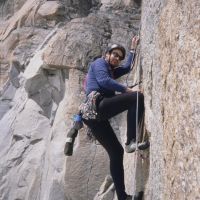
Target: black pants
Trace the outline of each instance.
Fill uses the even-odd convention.
[[[122,146],[119,142],[108,120],[110,118],[128,109],[127,118],[127,144],[129,144],[131,140],[136,138],[136,114],[137,96],[137,92],[132,93],[125,93],[121,94],[108,98],[104,98],[100,102],[98,106],[98,113],[101,120],[97,121],[98,120],[84,120],[85,124],[90,128],[93,134],[100,144],[104,147],[108,154],[110,159],[110,170],[113,180],[118,198],[118,200],[125,200],[127,196],[125,191],[124,178],[123,157],[124,151]],[[144,103],[143,94],[138,93],[139,100],[138,119],[139,123],[141,119],[144,111]]]

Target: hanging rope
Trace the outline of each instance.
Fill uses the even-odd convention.
[[[136,171],[138,163],[138,158],[143,156],[140,154],[140,150],[148,148],[149,144],[148,142],[140,143],[140,146],[138,146],[139,144],[139,140],[141,139],[141,135],[143,131],[144,125],[143,127],[144,119],[144,114],[142,120],[139,125],[138,119],[139,109],[139,90],[136,90],[137,94],[136,109],[136,148],[134,160],[134,191],[135,195],[133,195],[132,200],[140,198],[143,196],[143,191],[139,192],[136,196],[136,179],[137,171]],[[141,73],[140,56],[140,44],[138,48],[136,48],[136,57],[135,61],[131,67],[131,71],[132,70],[134,66],[136,69],[136,83],[131,87],[135,87],[137,85],[138,85],[138,89],[140,89],[140,85],[142,82],[141,77]],[[138,31],[138,36],[140,36],[141,24],[140,27]]]
[[[139,138],[139,134],[138,119],[138,114],[139,110],[138,112],[139,106],[139,92],[137,89],[137,94],[136,109],[136,148],[134,160],[134,192],[136,192],[136,173],[137,163],[139,151],[138,146]],[[141,84],[140,75],[140,65],[138,68],[138,63],[140,51],[140,48],[137,53],[136,61],[135,64],[137,69],[136,74],[137,79],[136,81],[138,85],[139,89],[140,87],[140,82]],[[133,194],[132,200],[134,200],[134,196]]]
[[[138,150],[139,134],[138,120],[139,100],[139,92],[137,89],[137,96],[136,111],[136,151]],[[137,65],[136,64],[137,70],[137,75],[138,89],[140,89],[140,81],[141,83],[140,77],[141,79],[140,74],[140,69],[141,71],[140,62],[138,66],[139,54],[141,52],[138,52],[137,57],[136,63]]]

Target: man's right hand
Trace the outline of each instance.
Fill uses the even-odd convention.
[[[135,50],[139,42],[139,37],[138,36],[134,36],[132,39],[131,46],[132,51],[134,48]]]
[[[127,93],[129,93],[133,92],[132,89],[127,87],[126,90]]]
[[[127,87],[126,90],[126,92],[130,93],[133,92],[138,92],[136,91],[143,93],[138,87],[130,88]]]

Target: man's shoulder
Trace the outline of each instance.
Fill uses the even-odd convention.
[[[97,59],[93,62],[95,66],[102,66],[103,67],[108,65],[108,64],[104,58],[99,58]]]
[[[101,58],[97,58],[94,62],[96,63],[101,62],[105,62],[105,60],[102,56]]]

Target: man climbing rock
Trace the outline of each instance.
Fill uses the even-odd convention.
[[[91,129],[92,133],[102,146],[104,147],[108,154],[110,159],[110,170],[117,194],[118,200],[129,200],[133,198],[125,193],[123,158],[124,151],[122,146],[118,140],[108,120],[112,117],[126,110],[128,111],[127,116],[127,140],[125,146],[125,150],[129,153],[134,152],[136,148],[136,115],[137,95],[136,91],[117,82],[116,79],[126,74],[130,71],[132,62],[135,58],[135,50],[138,43],[138,39],[136,36],[132,38],[131,47],[126,63],[120,67],[120,62],[125,58],[126,52],[124,47],[115,43],[107,49],[104,57],[98,59],[91,63],[88,73],[86,83],[86,94],[88,99],[92,99],[91,102],[95,103],[95,116],[93,111],[87,115],[83,115],[83,122]],[[143,95],[139,90],[138,95],[138,122],[140,123],[144,110]],[[115,92],[120,92],[120,94],[115,94]],[[91,109],[92,106],[86,107]]]

